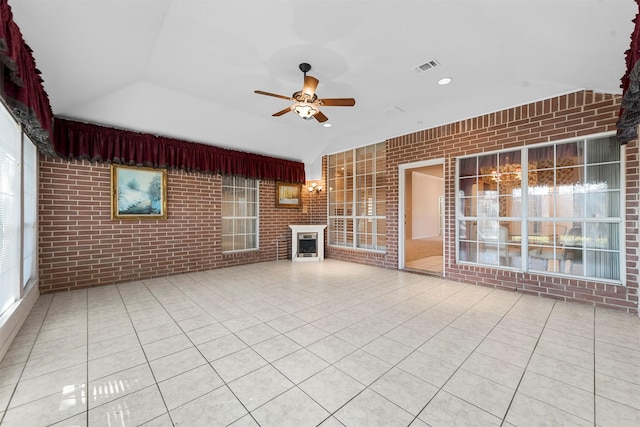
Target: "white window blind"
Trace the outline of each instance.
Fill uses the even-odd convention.
[[[0,316],[20,297],[20,242],[21,210],[20,203],[21,181],[20,173],[21,141],[19,127],[7,110],[2,106],[0,111],[0,241]]]

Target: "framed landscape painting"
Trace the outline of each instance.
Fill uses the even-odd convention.
[[[302,202],[301,199],[301,184],[277,182],[276,193],[276,206],[278,207],[293,208],[300,207]]]
[[[141,167],[132,167],[116,165],[111,165],[111,219],[167,219],[167,171],[163,169],[157,169]]]

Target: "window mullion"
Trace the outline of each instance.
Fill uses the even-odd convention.
[[[521,155],[521,168],[522,172],[521,187],[521,257],[522,261],[521,264],[523,271],[527,272],[529,268],[529,259],[528,255],[529,251],[528,246],[528,214],[529,210],[528,206],[529,182],[529,171],[528,150],[523,147]]]

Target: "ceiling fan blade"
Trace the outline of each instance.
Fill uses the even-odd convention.
[[[314,94],[319,82],[319,80],[311,76],[309,76],[305,75],[304,80],[304,84],[302,92],[312,98]]]
[[[319,111],[313,116],[318,122],[322,123],[327,121],[328,119],[328,117],[323,114],[323,113]]]
[[[327,98],[323,99],[318,99],[318,103],[321,105],[328,106],[354,106],[356,101],[352,98]]]
[[[273,114],[272,116],[276,117],[279,116],[283,115],[288,112],[291,111],[291,107],[288,107],[284,109]]]
[[[274,97],[289,100],[291,100],[291,97],[281,95],[263,91],[257,90],[253,91],[257,94],[259,94]]]

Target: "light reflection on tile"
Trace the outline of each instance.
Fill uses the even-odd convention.
[[[64,426],[128,423],[156,427],[177,425],[290,426],[358,427],[362,425],[465,426],[591,425],[619,427],[640,425],[640,376],[634,374],[640,364],[640,322],[636,315],[468,285],[441,278],[330,260],[319,263],[269,262],[41,296],[0,365],[0,415],[7,408],[1,426],[53,425]]]

